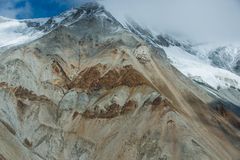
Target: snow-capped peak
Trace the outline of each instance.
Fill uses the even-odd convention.
[[[67,26],[72,24],[76,22],[82,18],[83,17],[96,16],[104,18],[109,18],[115,21],[114,17],[113,17],[106,11],[105,11],[104,7],[97,3],[87,3],[78,8],[73,8],[57,16],[47,18],[27,19],[18,20],[14,19],[7,18],[0,16],[0,48],[3,48],[0,52],[4,52],[3,46],[6,50],[9,47],[29,42],[41,37],[49,32],[62,25]]]

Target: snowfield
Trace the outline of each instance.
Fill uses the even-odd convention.
[[[27,26],[27,24],[21,21],[17,20],[0,17],[0,47],[3,47],[15,45],[26,43],[35,39],[42,36],[43,34],[42,32],[38,31],[35,29]],[[36,19],[35,21],[37,21]]]
[[[240,88],[240,77],[233,73],[224,69],[219,68],[212,66],[208,63],[202,59],[201,59],[196,56],[192,55],[180,48],[175,46],[171,46],[169,47],[163,47],[167,55],[172,62],[173,65],[178,69],[185,75],[190,78],[201,83],[203,83],[207,84],[215,89],[219,89],[219,87],[223,88],[227,88],[231,87],[236,88]]]

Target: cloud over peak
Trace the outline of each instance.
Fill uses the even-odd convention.
[[[173,32],[182,33],[191,37],[191,38],[195,38],[205,40],[232,39],[236,39],[240,40],[240,2],[237,0],[120,0],[105,0],[102,2],[108,10],[116,17],[121,21],[124,21],[126,16],[131,18],[141,24],[153,29],[158,32]]]

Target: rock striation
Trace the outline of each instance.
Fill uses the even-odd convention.
[[[163,54],[158,54],[163,50],[157,50],[133,33],[128,31],[101,7],[92,4],[81,7],[87,13],[69,26],[60,26],[41,38],[30,43],[9,49],[0,55],[0,160],[151,160],[176,160],[180,159],[189,160],[238,160],[240,156],[240,118],[233,113],[224,109],[216,100],[171,66]]]

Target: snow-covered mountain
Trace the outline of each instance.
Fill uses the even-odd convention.
[[[0,159],[9,160],[109,160],[174,160],[179,159],[190,160],[194,159],[203,160],[237,160],[240,156],[239,130],[240,126],[240,108],[224,101],[208,93],[222,90],[214,89],[215,79],[211,79],[214,83],[203,82],[204,74],[200,75],[196,67],[205,67],[208,71],[212,66],[208,63],[195,56],[191,43],[166,36],[152,35],[150,31],[131,23],[123,25],[119,22],[98,3],[88,3],[79,8],[68,11],[58,16],[41,20],[17,20],[1,19],[5,23],[15,22],[13,29],[5,29],[13,34],[12,38],[21,37],[29,32],[21,32],[29,29],[33,35],[42,34],[33,39],[27,38],[18,43],[7,44],[9,48],[0,54]],[[183,67],[187,69],[195,67],[192,72],[197,73],[200,77],[198,83],[202,82],[206,88],[205,90],[185,76],[169,63],[170,62],[184,73]],[[229,96],[232,91],[223,91],[229,99],[237,99]],[[22,25],[23,30],[16,34],[15,30]]]
[[[209,62],[208,63],[216,67],[228,70],[240,76],[240,42],[225,43],[221,42],[223,43],[208,43],[194,46],[193,49],[195,49],[197,51],[196,56],[197,56],[201,59],[207,59],[205,60]]]
[[[84,16],[92,16],[89,14],[94,14],[100,18],[104,17],[109,19],[109,21],[113,21],[112,20],[116,21],[112,15],[106,11],[105,11],[103,7],[100,7],[93,4],[88,4],[87,6],[83,6],[79,8],[73,8],[70,10],[68,10],[59,15],[52,17],[47,18],[29,19],[18,20],[16,19],[11,19],[0,16],[0,48],[4,49],[14,46],[30,42],[43,36],[60,26],[68,26],[76,22],[82,18]]]
[[[231,46],[219,47],[214,47],[208,51],[205,45],[200,45],[196,46],[188,45],[190,46],[187,50],[180,46],[175,46],[163,47],[166,53],[172,62],[174,66],[175,66],[182,72],[187,76],[193,79],[202,83],[206,83],[207,84],[215,89],[224,88],[233,88],[240,89],[240,76],[235,72],[238,68],[239,59],[238,47],[232,48]],[[207,44],[210,46],[212,44]]]
[[[88,14],[94,14],[99,16],[99,18],[103,17],[107,17],[110,21],[114,21],[118,23],[126,29],[137,35],[151,45],[161,50],[163,49],[173,65],[185,75],[198,83],[203,84],[215,90],[232,88],[240,91],[240,43],[212,43],[196,44],[188,40],[182,39],[178,37],[166,34],[154,35],[150,30],[143,28],[135,22],[127,20],[125,24],[120,24],[111,14],[103,9],[105,8],[90,4],[86,7],[76,8],[67,11],[57,16],[48,18],[18,20],[0,17],[0,44],[1,52],[12,46],[14,46],[30,42],[43,36],[60,26],[68,26],[79,20],[84,16],[91,16]]]
[[[134,33],[153,46],[164,50],[167,56],[175,67],[179,69],[183,74],[197,82],[206,84],[214,89],[227,88],[233,88],[240,89],[240,43],[212,43],[196,44],[192,42],[166,34],[157,35],[153,35],[150,30],[143,28],[133,21],[127,21],[127,23],[123,25],[126,29]],[[96,8],[95,4],[91,6],[89,6],[69,10],[57,16],[48,18],[18,20],[0,17],[0,44],[1,52],[10,47],[30,42],[50,32],[59,26],[68,26],[72,24],[88,14],[95,14],[101,17],[107,17],[113,21],[118,21],[102,7]]]
[[[151,31],[143,28],[134,22],[127,23],[127,25],[130,30],[146,41],[150,44],[156,47],[162,48],[174,66],[187,76],[199,82],[207,84],[215,89],[219,88],[231,88],[229,87],[240,89],[240,78],[238,74],[240,59],[240,43],[228,44],[214,43],[200,44],[196,44],[188,40],[184,40],[180,38],[165,34],[159,35],[153,35]]]
[[[60,15],[53,17],[49,18],[29,19],[19,20],[6,18],[4,17],[0,17],[0,48],[9,48],[9,47],[18,45],[33,41],[34,40],[41,37],[51,31],[57,27],[61,25],[68,25],[68,20],[71,19],[70,22],[72,23],[74,22],[73,17],[76,21],[82,14],[83,13],[79,11],[81,10],[76,9],[72,9],[63,13]]]
[[[154,47],[158,48],[159,50],[163,49],[165,54],[164,56],[168,57],[171,64],[177,68],[181,72],[186,76],[196,82],[201,86],[212,94],[216,95],[219,99],[223,99],[232,103],[240,107],[240,77],[239,73],[240,55],[240,42],[228,43],[216,43],[212,42],[206,43],[196,43],[183,37],[179,37],[175,35],[163,34],[158,34],[154,33],[150,30],[142,27],[134,21],[130,20],[125,25],[129,30]]]
[[[240,94],[240,77],[239,73],[240,55],[239,49],[240,43],[219,43],[195,44],[190,42],[183,41],[179,40],[171,40],[176,42],[166,46],[162,46],[162,47],[173,65],[182,72],[182,73],[196,82],[212,93],[217,95],[221,99],[225,99],[235,104],[236,105],[240,106],[240,100],[239,102]],[[165,40],[168,41],[169,39],[169,35]]]

